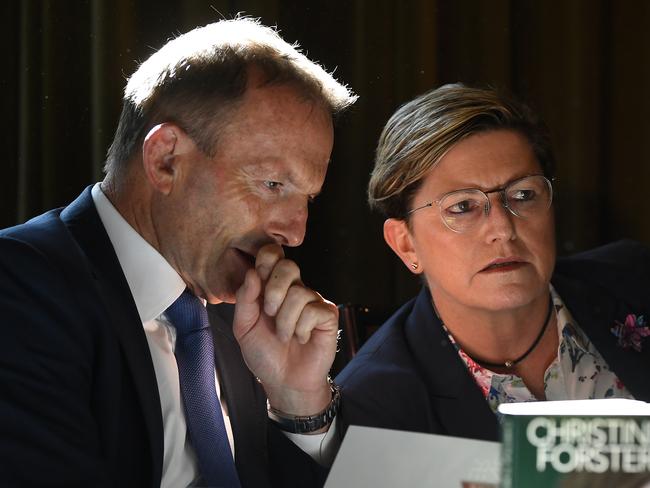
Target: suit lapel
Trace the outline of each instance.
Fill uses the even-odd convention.
[[[104,314],[118,336],[139,397],[150,440],[152,456],[153,486],[159,486],[161,481],[163,453],[163,424],[159,397],[153,364],[145,334],[132,296],[112,246],[96,210],[88,187],[81,195],[62,212],[61,217],[83,252],[88,258],[99,296],[103,298]]]
[[[498,440],[498,427],[495,416],[443,329],[433,309],[428,288],[423,288],[415,302],[413,309],[406,322],[405,327],[406,338],[416,363],[428,386],[434,410],[433,415],[440,420],[440,424],[447,430],[446,435],[491,440]]]
[[[235,459],[242,486],[264,487],[268,485],[269,464],[267,450],[267,429],[266,398],[263,390],[244,362],[237,342],[232,332],[232,317],[235,308],[231,305],[224,304],[220,305],[207,305],[208,313],[213,332],[215,355],[215,362],[219,376],[220,387],[225,397],[235,440]]]

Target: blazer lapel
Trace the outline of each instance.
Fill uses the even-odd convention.
[[[405,324],[407,342],[417,365],[428,385],[434,410],[434,415],[447,430],[447,435],[488,440],[498,440],[499,436],[496,418],[476,384],[450,341],[433,309],[429,290],[425,287],[421,291]]]
[[[267,427],[266,398],[263,390],[243,361],[240,348],[232,332],[232,319],[235,306],[224,304],[219,305],[207,305],[208,313],[213,332],[215,355],[215,362],[219,376],[220,387],[225,398],[235,441],[235,459],[242,486],[264,487],[269,485],[268,473],[269,465],[267,450]]]
[[[104,315],[114,328],[124,352],[125,358],[132,375],[142,408],[144,417],[149,434],[152,454],[153,486],[159,486],[161,481],[163,453],[163,425],[159,394],[149,348],[134,301],[110,241],[102,224],[91,197],[90,186],[82,194],[61,213],[61,218],[76,240],[83,253],[88,257],[97,288],[98,295],[103,299]]]

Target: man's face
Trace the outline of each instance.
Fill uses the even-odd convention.
[[[215,155],[211,159],[196,147],[188,154],[184,172],[158,216],[168,232],[160,232],[161,252],[195,292],[213,303],[220,301],[234,302],[234,295],[243,282],[246,271],[254,266],[254,259],[261,246],[270,243],[292,246],[299,246],[304,238],[309,202],[321,191],[333,145],[332,115],[324,108],[303,98],[292,86],[271,85],[259,87],[251,86],[219,132]]]
[[[469,231],[462,233],[453,232],[443,224],[438,206],[419,210],[411,216],[411,237],[420,267],[424,271],[436,304],[486,310],[500,310],[525,306],[547,293],[555,259],[554,220],[552,207],[526,219],[514,216],[502,206],[498,194],[490,194],[491,208],[489,215]],[[485,191],[503,186],[516,179],[531,174],[541,174],[541,169],[527,140],[515,131],[499,130],[472,135],[456,144],[429,173],[414,198],[413,208],[438,199],[449,192],[467,188],[478,188]]]

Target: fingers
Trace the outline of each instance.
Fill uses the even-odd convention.
[[[289,341],[295,334],[298,341],[303,344],[309,341],[313,329],[338,331],[338,310],[334,304],[323,299],[320,294],[304,286],[301,280],[299,268],[295,262],[284,258],[284,253],[280,245],[270,244],[261,248],[256,257],[256,270],[259,277],[264,283],[263,296],[263,306],[265,314],[275,318],[276,335],[283,342]]]
[[[299,343],[306,344],[311,339],[311,335],[314,330],[325,331],[331,331],[334,335],[338,329],[338,308],[332,303],[325,300],[316,292],[301,285],[293,285],[289,289],[275,317],[276,334],[281,341],[287,342],[295,335]]]
[[[274,244],[270,244],[262,247],[256,257],[255,267],[260,279],[265,282],[264,289],[264,310],[266,314],[272,317],[276,315],[278,310],[284,301],[290,288],[296,284],[301,284],[300,275],[300,270],[295,262],[284,258],[284,253],[282,247]]]
[[[275,244],[269,244],[260,248],[256,256],[255,267],[260,277],[263,281],[267,281],[271,272],[277,263],[285,257],[282,246]]]
[[[299,290],[307,290],[302,284],[300,277],[300,271],[296,263],[286,259],[282,259],[276,263],[269,276],[264,289],[264,310],[267,315],[272,316],[276,316],[278,312],[288,297],[291,290],[292,295],[299,294]]]
[[[320,296],[311,290],[301,285],[293,285],[289,289],[275,317],[276,325],[276,333],[280,340],[287,342],[296,332],[299,342],[306,343],[305,338],[308,340],[311,329],[307,330],[304,327],[300,329],[302,335],[298,335],[298,330],[297,325],[303,314],[306,310],[314,302],[320,301]],[[308,314],[313,316],[313,313]]]
[[[261,312],[258,299],[262,290],[262,283],[257,273],[251,269],[246,273],[244,282],[236,293],[236,303],[233,324],[233,332],[236,338],[238,339],[245,335],[255,324],[259,318]]]
[[[332,303],[321,298],[321,300],[310,303],[303,309],[295,328],[295,334],[299,343],[305,344],[310,340],[313,331],[331,332],[335,336],[338,332],[338,308]]]

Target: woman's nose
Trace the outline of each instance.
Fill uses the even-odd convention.
[[[486,204],[485,219],[484,226],[486,230],[486,237],[488,242],[492,242],[496,240],[513,240],[516,236],[516,232],[514,220],[515,216],[507,206],[507,201],[500,195],[494,195]]]

